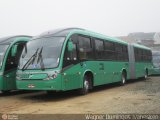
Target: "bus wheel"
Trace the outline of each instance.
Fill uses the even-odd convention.
[[[148,71],[146,69],[145,72],[144,79],[146,80],[148,77]]]
[[[124,85],[126,82],[126,76],[125,72],[122,72],[121,78],[120,85]]]
[[[79,92],[81,95],[84,95],[88,93],[89,91],[90,85],[91,87],[90,76],[89,78],[86,74],[84,77],[83,85],[83,89],[82,87]]]

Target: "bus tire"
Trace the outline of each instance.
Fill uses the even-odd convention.
[[[148,70],[146,68],[144,77],[145,81],[148,77]]]
[[[83,95],[87,94],[89,91],[90,85],[91,87],[91,82],[89,81],[91,81],[89,76],[85,75],[84,78],[83,82],[83,86],[79,91],[80,94]]]
[[[125,85],[126,81],[126,73],[124,72],[122,72],[121,77],[120,85],[123,85],[121,86]]]

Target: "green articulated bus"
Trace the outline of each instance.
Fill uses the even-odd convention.
[[[0,38],[0,91],[3,93],[7,93],[12,90],[15,90],[16,88],[16,72],[18,65],[19,59],[21,55],[23,48],[26,44],[31,38],[30,36],[26,36],[22,35],[20,36],[14,36],[10,37]]]
[[[29,41],[23,51],[20,60],[16,78],[17,88],[23,90],[46,90],[47,92],[54,91],[64,91],[69,90],[78,89],[81,94],[86,94],[91,89],[95,86],[116,82],[123,84],[127,81],[126,80],[139,78],[140,77],[147,77],[148,73],[148,69],[152,66],[151,61],[151,50],[147,47],[135,44],[131,45],[126,42],[119,40],[120,39],[110,37],[89,31],[84,29],[76,28],[69,28],[65,29],[61,29],[45,32]]]

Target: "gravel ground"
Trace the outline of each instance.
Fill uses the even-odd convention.
[[[65,92],[53,93],[53,95],[48,95],[44,92],[42,91],[36,92],[38,91],[17,91],[13,92],[9,95],[4,95],[0,94],[0,113],[19,114],[75,114],[91,114],[89,113],[98,114],[116,114],[120,113],[129,114],[133,113],[144,114],[160,114],[160,77],[155,77],[151,76],[146,80],[138,79],[140,80],[131,80],[124,86],[120,86],[116,84],[113,84],[96,87],[95,89],[88,94],[84,96],[77,95],[77,91],[69,91]]]

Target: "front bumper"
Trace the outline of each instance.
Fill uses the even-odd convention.
[[[17,88],[17,89],[24,90],[62,90],[61,81],[56,79],[57,80],[52,79],[54,80],[16,80]]]

